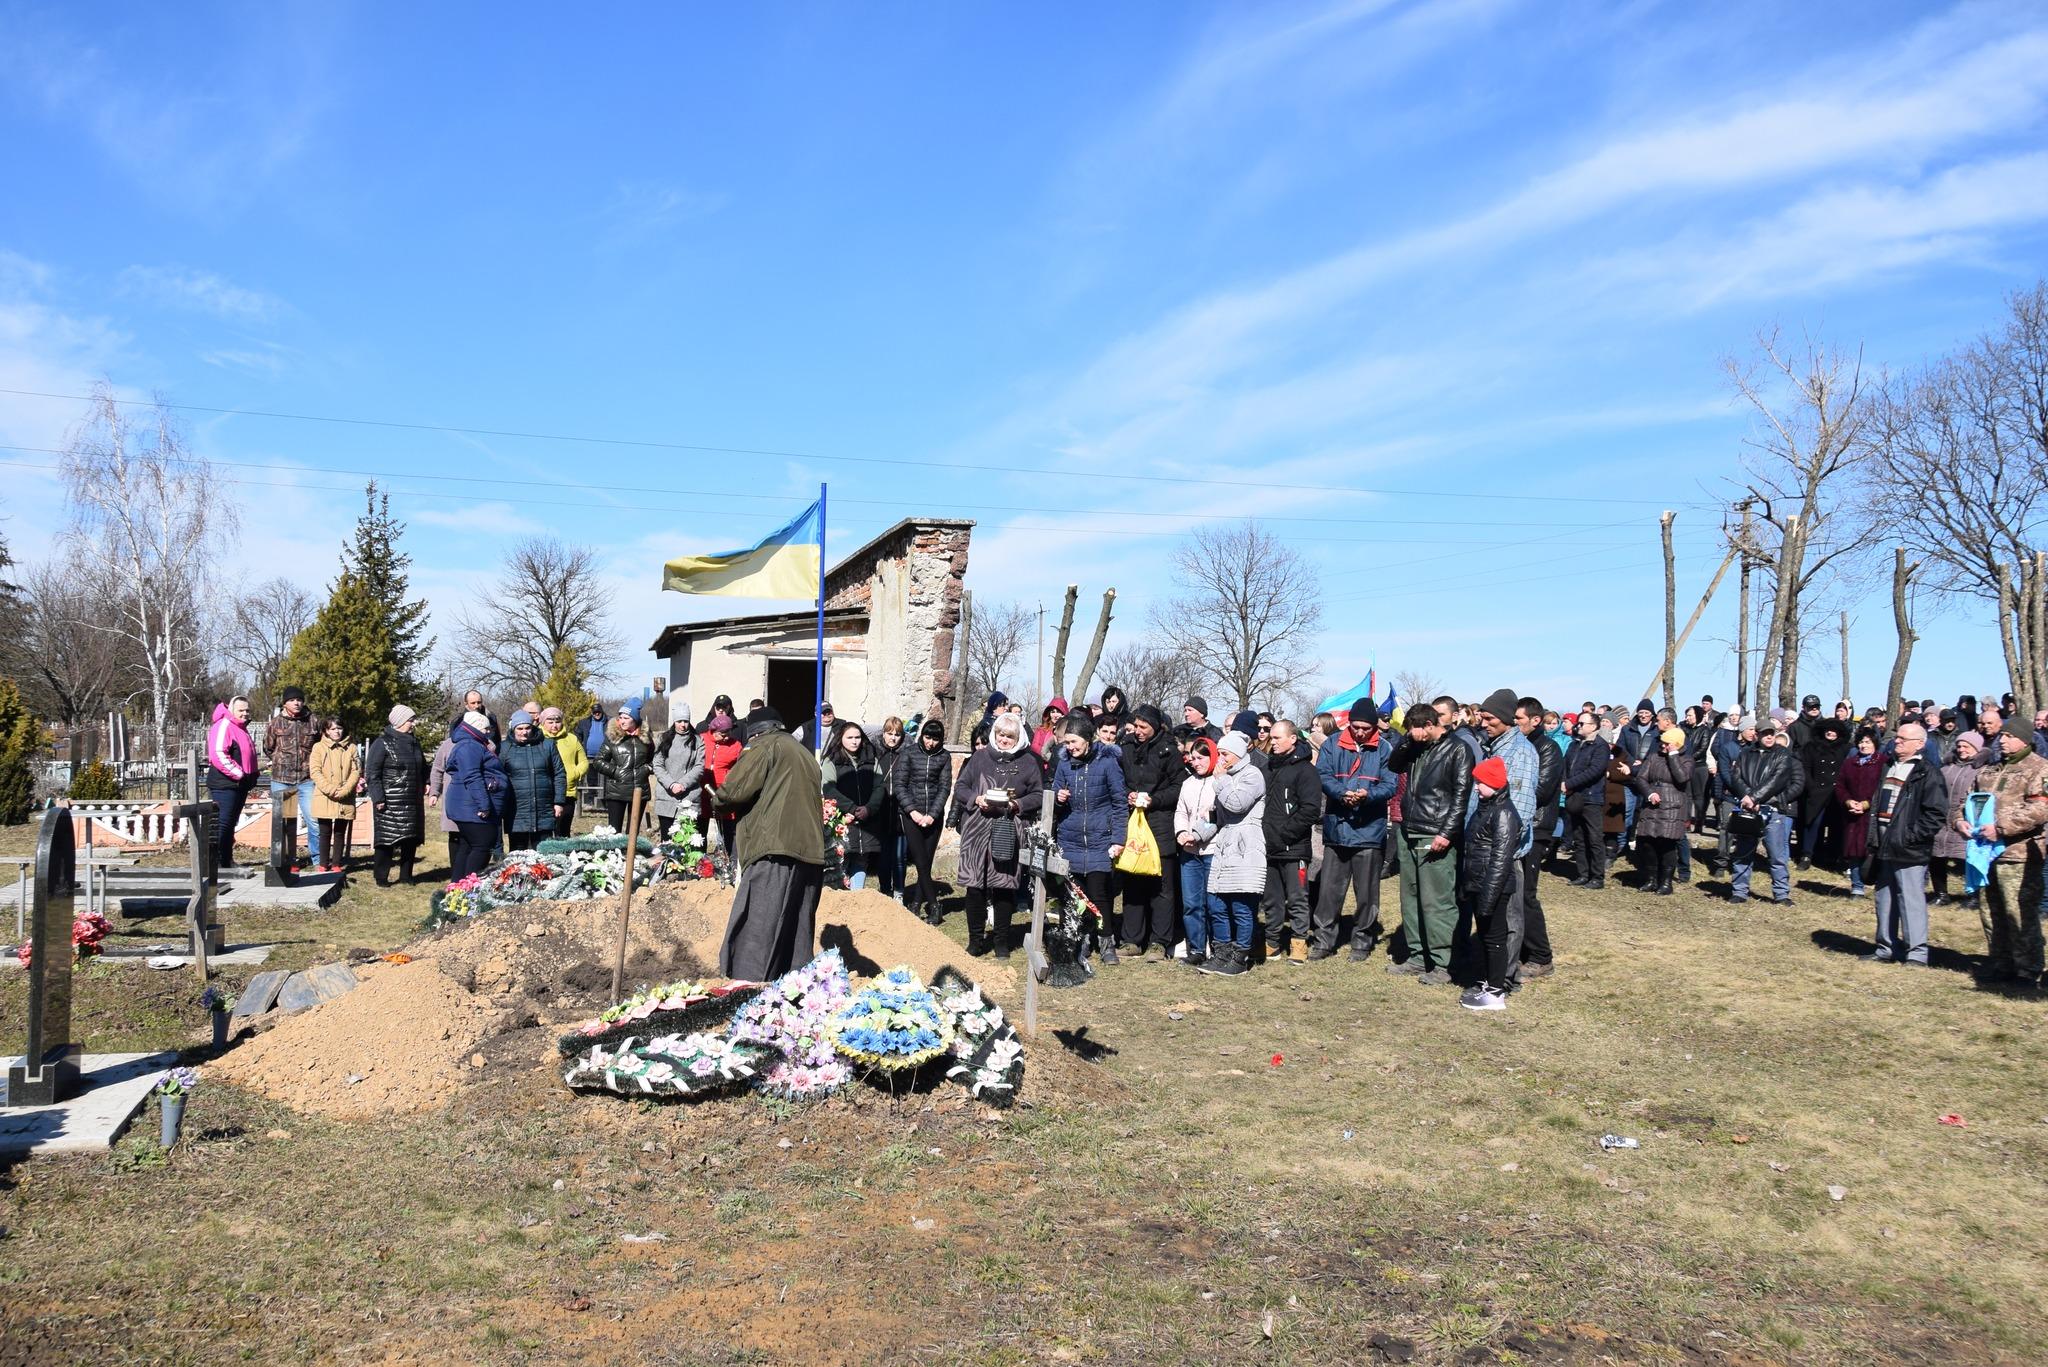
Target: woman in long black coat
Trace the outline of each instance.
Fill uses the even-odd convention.
[[[865,887],[868,873],[874,870],[883,852],[884,816],[884,778],[877,752],[858,723],[848,718],[838,721],[821,756],[822,797],[835,800],[841,813],[849,817],[841,857],[848,887],[857,890]]]
[[[392,708],[386,729],[369,744],[364,779],[373,807],[373,876],[378,886],[389,886],[391,862],[396,857],[402,882],[414,881],[414,860],[424,836],[424,809],[428,764],[414,732],[415,714],[411,708],[401,705]]]
[[[1850,732],[1846,724],[1832,717],[1819,722],[1799,757],[1806,773],[1806,787],[1801,797],[1798,816],[1800,839],[1798,867],[1805,868],[1823,846],[1823,828],[1830,814],[1836,779],[1851,750]]]

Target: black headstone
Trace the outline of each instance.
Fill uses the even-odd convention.
[[[9,1066],[7,1099],[12,1106],[53,1104],[69,1097],[77,1088],[82,1047],[72,1040],[72,972],[75,955],[72,939],[77,873],[72,818],[69,809],[53,808],[44,813],[38,836],[30,940],[32,955],[28,973],[27,1034],[20,1061]]]

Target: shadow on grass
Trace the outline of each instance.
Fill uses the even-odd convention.
[[[1859,956],[1875,952],[1875,940],[1820,928],[1811,933],[1810,939],[1817,948],[1830,953]],[[1982,966],[1983,958],[1940,946],[1930,946],[1929,967],[1964,974],[1974,974]]]
[[[1055,1029],[1052,1034],[1062,1046],[1088,1063],[1099,1063],[1119,1052],[1116,1048],[1088,1038],[1088,1025],[1073,1029]]]

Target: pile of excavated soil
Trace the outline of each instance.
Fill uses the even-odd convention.
[[[871,889],[856,892],[827,890],[821,896],[816,919],[817,949],[837,948],[855,977],[874,976],[905,964],[928,983],[939,968],[950,964],[981,985],[986,993],[1006,1004],[1017,1001],[1021,984],[1010,965],[969,959],[961,946],[890,898]],[[730,912],[733,893],[713,884],[697,882],[661,889],[656,897],[666,899],[676,932],[682,936],[690,953],[715,969]]]
[[[608,1005],[620,907],[616,898],[506,907],[406,944],[410,964],[365,964],[358,988],[306,1012],[284,1017],[213,1065],[222,1078],[309,1112],[349,1118],[427,1110],[442,1105],[464,1082],[475,1080],[474,1057],[498,1058],[502,1051],[482,1046],[496,1036],[534,1035],[535,1067],[553,1063],[555,1030],[596,1014]],[[818,948],[837,948],[856,977],[872,976],[904,963],[928,982],[941,966],[953,965],[1011,1010],[1019,1000],[1019,980],[1010,965],[968,959],[957,944],[879,892],[825,891],[817,915]],[[629,924],[626,991],[677,979],[714,977],[734,892],[713,882],[690,882],[636,894]],[[1037,1094],[1033,1070],[1027,1063],[1026,1094]],[[1060,1049],[1032,1049],[1033,1060]]]
[[[463,1067],[471,1051],[492,1030],[494,1010],[426,962],[402,965],[376,965],[362,970],[363,981],[355,989],[294,1016],[228,1053],[208,1068],[209,1073],[305,1111],[350,1119],[439,1108],[463,1084]]]

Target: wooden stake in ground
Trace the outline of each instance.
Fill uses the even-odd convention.
[[[1047,868],[1035,871],[1030,926],[1025,947],[1025,967],[1024,1037],[1035,1038],[1037,1031],[1037,1002],[1039,981],[1049,973],[1049,963],[1045,956],[1043,939],[1046,909],[1046,892],[1053,861],[1059,859],[1057,847],[1051,844],[1054,803],[1043,802],[1038,822],[1040,840],[1036,842],[1037,849],[1046,851]]]
[[[637,839],[645,788],[636,788],[631,795],[628,811],[628,826],[626,831],[624,880],[619,929],[612,986],[612,1002],[623,1000],[622,986],[627,947],[631,904],[634,888],[634,876],[637,857]]]
[[[1075,696],[1070,701],[1078,705],[1085,699],[1105,641],[1106,635],[1111,619],[1116,590],[1111,588],[1105,591],[1100,615],[1088,650],[1076,679],[1074,688]]]

